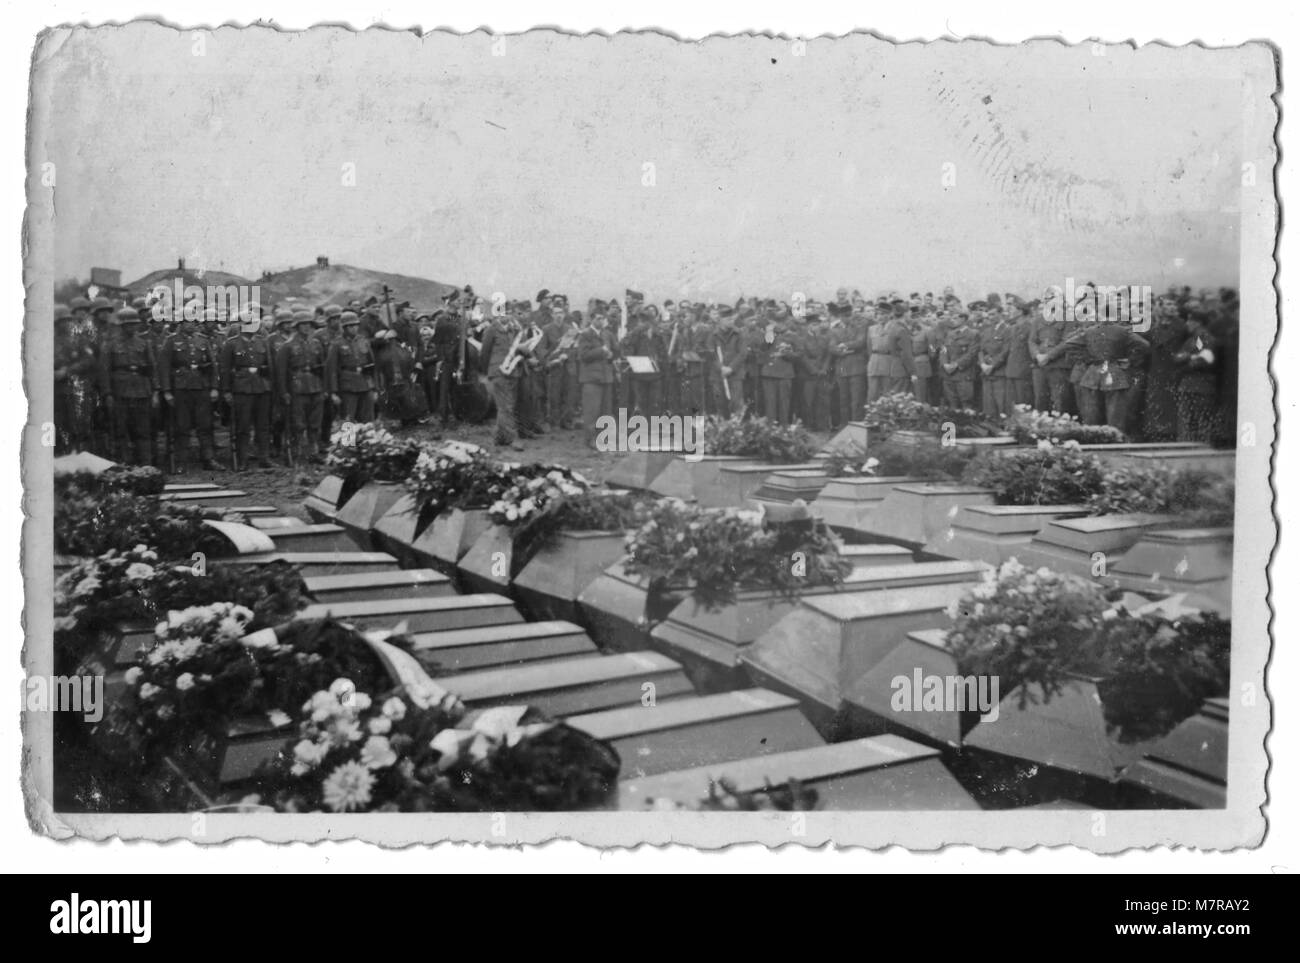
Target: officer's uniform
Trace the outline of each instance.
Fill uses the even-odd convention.
[[[579,399],[577,348],[578,326],[565,319],[555,319],[544,327],[544,338],[542,343],[547,359],[546,364],[548,419],[552,425],[565,430],[572,428],[577,414]]]
[[[200,460],[204,467],[213,467],[213,419],[212,394],[217,388],[217,357],[213,346],[202,333],[177,333],[164,341],[159,356],[159,383],[163,392],[171,393],[172,441],[181,454],[189,449],[191,432],[197,433]]]
[[[1107,424],[1122,431],[1126,426],[1129,391],[1133,383],[1128,367],[1135,358],[1144,359],[1149,349],[1148,343],[1125,325],[1105,323],[1080,329],[1047,354],[1049,361],[1076,347],[1081,348],[1083,370],[1077,385],[1081,420],[1088,424]]]

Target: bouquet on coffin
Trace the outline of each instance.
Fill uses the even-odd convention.
[[[620,761],[613,748],[523,705],[487,709],[470,718],[456,698],[435,687],[400,689],[375,697],[355,689],[349,679],[338,679],[326,690],[316,691],[304,705],[297,741],[269,770],[265,798],[279,811],[390,812],[570,811],[601,805],[615,786]]]
[[[872,445],[872,454],[868,456],[865,449],[853,442],[839,446],[827,454],[821,465],[828,478],[855,477],[905,477],[929,481],[954,481],[961,477],[974,455],[966,449],[954,446],[934,445],[916,446],[900,445],[887,440],[879,445]]]
[[[643,508],[640,513],[641,526],[627,537],[624,568],[630,575],[648,577],[651,593],[662,592],[667,586],[690,584],[693,598],[710,609],[734,603],[738,590],[772,591],[785,598],[797,597],[806,587],[842,583],[852,566],[839,554],[837,542],[823,523],[797,502],[779,519],[767,510],[749,511],[732,508],[704,509],[667,497]]]
[[[403,484],[421,515],[430,519],[447,510],[482,508],[489,506],[511,485],[516,468],[497,461],[476,445],[455,441],[451,441],[420,453]]]
[[[545,475],[514,483],[490,509],[490,517],[494,523],[510,528],[517,545],[536,548],[559,532],[588,531],[623,531],[636,525],[645,496],[628,492],[593,488],[581,475],[553,469]]]
[[[156,628],[157,641],[138,667],[127,671],[127,692],[108,720],[114,759],[138,778],[156,777],[165,760],[204,760],[225,739],[233,723],[261,719],[268,730],[283,730],[284,747],[254,775],[258,799],[283,811],[464,811],[520,809],[574,809],[597,804],[613,789],[619,767],[618,756],[608,745],[523,707],[490,710],[468,717],[461,702],[430,680],[407,651],[402,633],[364,633],[335,620],[297,621],[253,631],[254,613],[235,603],[216,603],[172,612]],[[243,802],[254,801],[245,788],[238,793]]]
[[[54,595],[54,649],[56,666],[60,673],[77,673],[108,635],[115,634],[123,623],[156,624],[169,610],[230,601],[252,612],[257,626],[274,624],[290,617],[309,602],[306,586],[298,570],[285,562],[273,562],[253,567],[243,566],[178,564],[160,559],[157,551],[141,543],[126,551],[111,550],[77,564],[56,581]]]
[[[112,549],[122,551],[139,544],[151,545],[168,559],[189,559],[196,551],[213,558],[231,553],[231,545],[221,532],[206,523],[209,519],[243,523],[244,517],[238,513],[216,508],[180,505],[162,502],[154,495],[136,494],[127,489],[82,487],[75,482],[61,488],[57,488],[53,527],[54,550],[57,554],[80,557],[95,556]]]
[[[799,423],[788,424],[761,417],[748,417],[734,415],[729,417],[711,416],[705,419],[703,430],[703,450],[710,455],[746,457],[773,464],[793,464],[809,460],[819,449],[819,442]]]
[[[1231,623],[1213,614],[1186,609],[1105,588],[1090,580],[1041,568],[1032,571],[1012,558],[949,607],[948,614],[954,621],[946,642],[961,675],[998,677],[1003,693],[1018,687],[1020,708],[1036,701],[1031,690],[1047,702],[1060,693],[1071,677],[1097,678],[1105,721],[1121,742],[1141,741],[1163,735],[1197,712],[1205,699],[1228,694]]]
[[[56,499],[65,497],[100,496],[113,492],[124,492],[135,495],[154,496],[162,494],[165,486],[165,478],[161,470],[152,466],[133,466],[115,465],[100,472],[86,470],[73,472],[56,472],[54,479],[54,488]]]
[[[1073,441],[1083,444],[1120,444],[1127,440],[1124,432],[1112,426],[1083,424],[1076,416],[1052,411],[1047,412],[1039,411],[1026,404],[1015,405],[1013,412],[1005,417],[1005,428],[1018,444],[1033,444],[1043,439],[1058,443]]]
[[[997,427],[976,410],[931,405],[921,401],[910,393],[893,393],[879,398],[864,407],[864,420],[882,440],[898,431],[916,431],[932,433],[938,436],[946,431],[955,430],[955,437],[963,438],[984,437],[997,433]]]
[[[343,480],[339,505],[368,482],[401,483],[409,476],[423,450],[421,443],[413,438],[399,439],[377,423],[345,423],[331,437],[325,463],[332,472]]]

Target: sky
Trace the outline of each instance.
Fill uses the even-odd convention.
[[[721,38],[687,44],[659,34],[577,37],[544,30],[505,38],[330,28],[290,34],[267,28],[182,32],[150,23],[59,31],[37,48],[49,108],[32,132],[28,167],[56,164],[54,277],[88,276],[91,267],[119,268],[126,282],[178,260],[249,276],[309,264],[317,258],[528,297],[544,286],[580,300],[633,287],[652,298],[831,295],[841,284],[873,295],[887,290],[1036,293],[1069,277],[1105,284],[1236,284],[1244,88],[1230,51],[1068,47],[1049,41],[1004,48],[977,42],[894,45],[862,34],[841,39]]]

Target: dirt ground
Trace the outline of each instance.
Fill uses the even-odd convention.
[[[525,462],[539,461],[556,463],[577,471],[595,482],[601,482],[623,454],[597,452],[583,446],[581,429],[565,431],[555,430],[539,438],[522,441],[523,451],[499,447],[493,444],[493,423],[479,425],[461,425],[449,432],[442,433],[436,424],[394,430],[394,434],[431,441],[455,438],[483,446],[502,460]],[[211,482],[247,493],[246,505],[275,506],[280,514],[307,519],[302,502],[327,472],[325,465],[312,465],[302,469],[279,468],[240,472],[194,469],[169,476],[168,482]]]

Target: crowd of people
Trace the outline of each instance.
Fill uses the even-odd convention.
[[[1110,424],[1136,441],[1188,441],[1228,447],[1234,443],[1239,307],[1235,290],[1169,289],[1137,326],[1123,296],[1084,286],[1071,306],[995,293],[964,303],[950,290],[868,298],[842,287],[829,302],[743,298],[733,303],[668,301],[656,306],[631,290],[620,300],[591,299],[581,311],[563,295],[542,290],[531,300],[482,299],[468,287],[449,293],[435,309],[357,299],[345,304],[246,305],[231,318],[214,309],[172,317],[142,297],[129,304],[81,297],[55,308],[55,445],[62,451],[88,449],[125,462],[182,470],[188,464],[218,467],[215,426],[229,428],[228,468],[316,462],[337,424],[387,417],[406,426],[437,419],[444,429],[495,417],[495,441],[507,447],[554,429],[582,428],[586,445],[595,445],[599,419],[625,408],[629,414],[753,414],[827,431],[861,417],[866,403],[902,391],[929,403],[975,409],[994,422],[1018,405],[1078,415],[1087,424]]]

